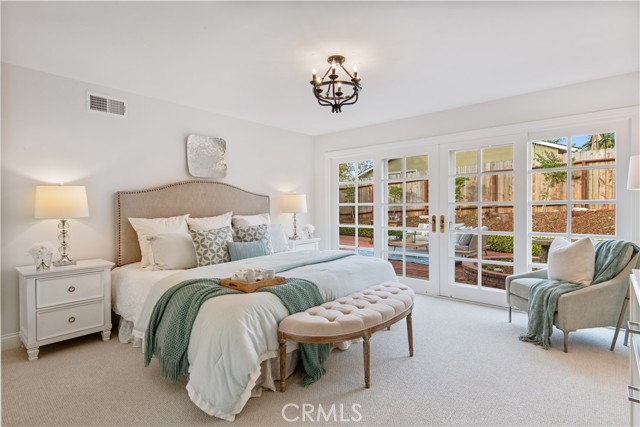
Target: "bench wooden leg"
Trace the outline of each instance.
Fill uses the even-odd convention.
[[[364,360],[364,368],[365,388],[370,389],[370,347],[369,336],[364,336],[363,346]]]
[[[280,373],[280,392],[284,392],[286,388],[286,339],[280,335],[279,340],[279,351]]]
[[[410,357],[413,357],[413,342],[412,321],[412,313],[411,312],[407,315],[406,319],[407,327],[408,338],[409,350]]]

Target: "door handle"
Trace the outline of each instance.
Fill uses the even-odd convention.
[[[446,216],[442,215],[440,217],[440,232],[443,233],[445,232],[445,217]]]
[[[432,231],[434,234],[437,230],[436,219],[436,215],[432,215],[431,223],[432,227]]]

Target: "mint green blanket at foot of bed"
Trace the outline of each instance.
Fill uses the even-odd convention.
[[[162,377],[175,382],[180,375],[188,375],[189,365],[187,353],[192,327],[202,304],[210,298],[230,294],[242,294],[242,292],[219,286],[219,279],[194,279],[182,282],[167,290],[155,305],[145,334],[144,347],[144,365],[148,366],[152,357],[156,356],[159,362]],[[269,292],[277,295],[291,314],[319,305],[324,302],[316,285],[305,279],[287,279],[284,285],[261,288],[256,292]],[[323,365],[328,357],[331,348],[329,344],[300,344],[304,374],[302,384],[306,386],[318,380],[325,372]]]
[[[542,280],[529,288],[528,303],[528,333],[520,335],[519,339],[524,342],[528,342],[542,346],[545,350],[550,348],[550,338],[553,332],[553,324],[559,298],[565,294],[583,288],[583,286],[577,284],[552,280]],[[605,240],[595,244],[595,255],[594,278],[591,285],[605,282],[615,277],[618,267],[629,247],[633,247],[633,253],[637,253],[640,248],[636,245],[630,242],[619,240]]]

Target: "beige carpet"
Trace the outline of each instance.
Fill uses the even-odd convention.
[[[347,351],[334,350],[326,366],[328,373],[322,380],[305,390],[297,385],[297,374],[289,380],[286,393],[265,392],[261,398],[251,399],[233,424],[207,416],[190,402],[185,388],[186,380],[170,385],[159,378],[157,363],[144,369],[140,350],[113,340],[106,343],[100,341],[99,334],[41,348],[40,360],[28,363],[24,349],[2,352],[2,425],[21,425],[234,425],[238,426],[315,425],[417,426],[434,425],[629,425],[629,404],[626,398],[628,349],[619,343],[614,353],[608,350],[613,331],[609,328],[580,331],[570,335],[570,354],[562,353],[562,333],[555,331],[553,338],[553,348],[549,351],[518,341],[517,336],[526,329],[526,314],[516,313],[512,324],[507,323],[507,311],[445,299],[417,296],[414,314],[415,357],[407,357],[406,330],[403,322],[386,331],[378,332],[372,339],[372,389],[363,389],[361,344],[354,345]]]

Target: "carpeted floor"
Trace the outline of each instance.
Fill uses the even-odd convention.
[[[628,348],[619,343],[614,353],[609,351],[613,329],[586,330],[571,334],[569,354],[562,353],[562,334],[556,330],[552,338],[553,348],[548,351],[519,341],[517,336],[526,330],[526,314],[516,313],[512,324],[507,323],[507,311],[440,298],[417,296],[414,312],[415,357],[408,358],[405,322],[395,325],[391,331],[379,331],[372,339],[371,390],[363,389],[362,344],[355,344],[347,351],[334,350],[326,366],[328,374],[306,390],[297,385],[298,374],[289,379],[286,393],[264,392],[262,397],[251,399],[233,424],[237,426],[315,425],[409,426],[450,425],[629,425],[629,404],[626,398]],[[159,378],[157,362],[144,369],[140,350],[118,343],[114,333],[110,342],[102,342],[98,334],[40,348],[40,360],[28,363],[24,349],[9,350],[2,353],[2,426],[77,425],[146,425],[150,426],[233,425],[208,416],[191,403],[185,389],[186,379],[172,385]]]

